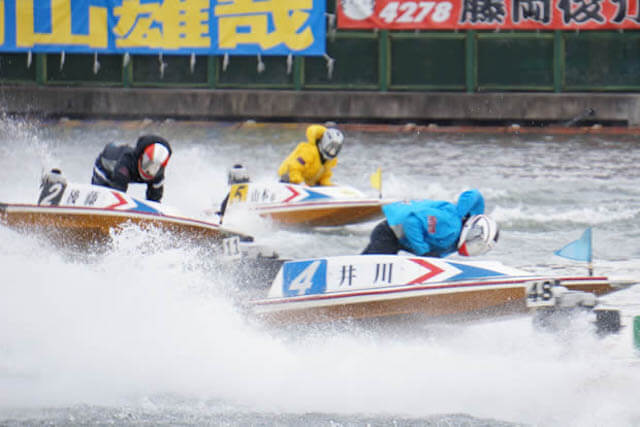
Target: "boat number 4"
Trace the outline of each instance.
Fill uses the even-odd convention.
[[[282,268],[282,289],[284,296],[289,297],[305,295],[321,294],[326,291],[327,283],[326,279],[327,271],[327,259],[316,259],[314,260],[296,261],[286,262]]]
[[[532,307],[551,306],[555,305],[555,301],[556,295],[555,291],[561,283],[557,280],[552,280],[549,279],[545,280],[539,280],[529,281],[525,283],[526,295],[526,303],[527,307]]]
[[[293,279],[289,285],[289,291],[296,291],[298,295],[303,295],[308,292],[308,290],[312,288],[314,283],[313,278],[321,263],[320,259],[315,261],[314,261],[307,267],[297,276]]]

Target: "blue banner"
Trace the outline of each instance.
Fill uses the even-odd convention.
[[[286,55],[291,54],[305,56],[325,54],[325,0],[0,0],[0,52],[58,52],[155,54],[246,55]]]

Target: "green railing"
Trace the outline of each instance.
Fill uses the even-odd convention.
[[[498,32],[469,30],[457,32],[451,31],[408,32],[404,31],[330,31],[327,37],[327,57],[219,56],[163,56],[141,55],[126,57],[119,55],[98,55],[77,54],[0,54],[0,83],[78,86],[229,88],[248,88],[308,90],[430,91],[489,92],[514,91],[640,91],[640,31],[586,31],[578,32],[556,31],[525,32],[521,31]]]

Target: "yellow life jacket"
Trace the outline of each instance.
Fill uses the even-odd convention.
[[[317,147],[317,142],[323,135],[326,130],[325,126],[317,125],[311,125],[306,130],[307,141],[299,143],[296,147],[281,164],[278,170],[278,175],[282,178],[286,176],[289,182],[298,184],[304,183],[310,186],[321,185],[332,185],[331,181],[332,169],[337,163],[337,158],[322,163],[321,156]]]

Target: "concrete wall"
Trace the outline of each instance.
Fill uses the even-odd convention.
[[[496,121],[507,124],[534,121],[557,123],[574,119],[592,108],[593,112],[588,121],[640,127],[640,94],[616,93],[515,93],[379,92],[347,91],[229,90],[134,88],[105,88],[14,86],[0,86],[0,112],[14,115],[33,115],[43,117],[98,118],[159,118],[225,120],[262,120],[360,122],[364,121],[429,123],[450,121],[482,124]]]

